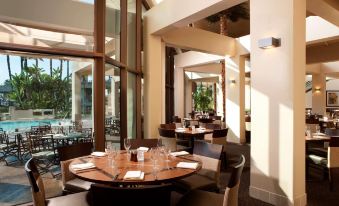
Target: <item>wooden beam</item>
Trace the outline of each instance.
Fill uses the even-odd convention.
[[[93,95],[94,99],[93,104],[94,121],[95,143],[95,149],[98,151],[104,151],[105,147],[105,124],[104,120],[105,116],[105,58],[103,54],[102,56],[95,58],[94,64],[93,79],[93,90],[94,94]],[[94,8],[94,50],[99,53],[104,54],[105,50],[105,20],[106,0],[101,0],[99,1],[95,1]]]
[[[122,68],[120,71],[120,115],[120,143],[121,149],[124,149],[123,146],[124,139],[127,138],[127,127],[128,123],[127,116],[127,70]],[[121,24],[120,39],[120,60],[122,64],[127,64],[127,0],[121,0],[121,6],[120,4],[121,11],[120,26]]]

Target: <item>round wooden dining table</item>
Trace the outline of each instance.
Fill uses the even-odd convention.
[[[144,161],[135,162],[130,160],[129,156],[126,151],[120,151],[116,157],[112,168],[107,155],[102,157],[85,156],[74,159],[70,164],[69,169],[77,178],[96,183],[115,185],[137,185],[160,184],[189,176],[195,173],[201,169],[202,163],[200,159],[189,154],[175,157],[170,154],[167,162],[165,157],[160,157],[158,161],[156,169],[154,169],[152,160],[151,160],[149,151],[144,153]],[[141,180],[124,180],[124,177],[127,171],[140,171],[144,172],[144,178]],[[90,162],[94,163],[95,167],[93,168],[77,171],[73,169],[72,165],[83,163],[87,163]],[[198,167],[195,169],[180,168],[176,166],[180,162],[187,162],[198,163]]]

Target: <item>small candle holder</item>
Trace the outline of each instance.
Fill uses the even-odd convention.
[[[137,162],[138,162],[137,155],[137,150],[131,150],[131,152],[130,161]]]

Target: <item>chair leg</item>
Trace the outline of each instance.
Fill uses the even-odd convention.
[[[328,170],[329,186],[331,193],[333,190],[333,173],[332,175],[333,171],[332,170],[334,169],[330,168]]]

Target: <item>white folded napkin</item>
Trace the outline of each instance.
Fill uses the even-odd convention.
[[[181,127],[175,129],[179,130],[185,130],[185,128]]]
[[[125,175],[123,179],[126,180],[143,180],[144,178],[144,172],[138,171],[128,171]]]
[[[198,163],[194,162],[179,162],[176,167],[181,168],[193,169],[197,169],[198,165]]]
[[[146,152],[150,149],[147,147],[141,147],[137,148],[138,151],[142,151]]]
[[[186,155],[190,154],[186,151],[181,151],[177,152],[172,152],[171,155],[174,156],[179,156]]]
[[[104,152],[92,152],[91,154],[92,156],[101,157],[105,156],[107,154]]]
[[[88,169],[93,168],[95,168],[95,165],[94,164],[89,162],[90,163],[82,163],[71,165],[71,168],[76,171]]]

